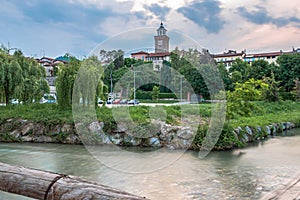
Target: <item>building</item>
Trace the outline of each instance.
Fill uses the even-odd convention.
[[[55,80],[56,78],[54,73],[54,69],[56,66],[68,64],[66,63],[70,62],[70,58],[65,56],[61,56],[56,58],[55,59],[47,57],[43,57],[39,59],[35,59],[39,64],[45,68],[46,74],[46,80],[49,86],[50,90],[50,94],[56,94]]]
[[[158,29],[157,28],[157,33],[154,37],[154,46],[155,52],[149,53],[150,52],[141,51],[133,53],[131,53],[131,57],[138,60],[148,61],[152,61],[153,63],[153,70],[156,71],[160,71],[163,65],[163,60],[168,61],[170,60],[169,43],[170,40],[167,34],[167,30],[164,26],[162,22],[161,23]]]
[[[278,57],[284,54],[299,53],[300,53],[300,48],[294,49],[293,47],[292,51],[283,52],[282,50],[275,52],[266,52],[250,54],[246,54],[246,50],[239,52],[232,50],[227,51],[229,52],[225,52],[222,54],[213,54],[212,56],[217,63],[221,63],[225,64],[225,65],[228,69],[236,59],[239,59],[251,65],[252,62],[259,60],[264,60],[268,62],[270,64],[272,63],[277,64],[276,62]]]
[[[245,55],[246,56],[242,59],[246,62],[250,64],[255,61],[260,60],[264,60],[268,62],[269,64],[274,63],[276,64],[276,61],[278,57],[284,54],[283,50],[278,52],[274,52],[262,53],[251,54]]]
[[[131,53],[131,57],[137,60],[141,60],[146,61],[146,59],[149,55],[150,54],[144,51],[138,51],[140,52]]]
[[[212,56],[217,63],[221,63],[225,64],[226,68],[229,68],[236,59],[238,59],[243,60],[246,55],[246,51],[245,50],[240,52],[238,52],[234,50],[228,50],[228,52],[225,52],[221,54],[216,54],[212,55]]]

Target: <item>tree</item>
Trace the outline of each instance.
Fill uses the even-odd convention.
[[[84,106],[92,106],[94,102],[97,106],[98,102],[97,100],[99,96],[100,98],[102,91],[103,93],[103,83],[102,81],[103,69],[100,62],[95,55],[89,58],[84,60],[83,60],[76,79],[75,90],[77,93],[73,96],[76,96],[77,99],[81,99],[83,107]],[[79,103],[81,102],[76,102]]]
[[[235,71],[240,72],[240,73],[242,77],[241,76],[241,81],[239,82],[244,82],[248,80],[249,78],[249,72],[250,66],[249,64],[245,62],[240,59],[236,59],[233,63],[231,67],[227,70],[230,72],[228,73],[232,75]],[[236,80],[231,81],[234,83],[235,81]]]
[[[156,101],[158,100],[160,91],[159,92],[159,87],[158,86],[154,86],[153,88],[152,95],[152,99]]]
[[[296,98],[297,99],[295,100],[300,101],[300,82],[298,78],[294,81],[295,83],[294,91]]]
[[[4,90],[6,98],[6,104],[9,104],[11,99],[14,97],[18,98],[23,82],[22,70],[20,66],[16,60],[14,60],[9,64],[6,63],[4,66],[5,70],[4,77]]]
[[[267,83],[267,87],[263,92],[263,99],[270,102],[278,102],[280,100],[279,91],[279,82],[275,80],[275,76],[273,72],[271,75],[271,77],[263,77],[263,81],[266,85]]]
[[[57,94],[57,100],[58,104],[61,109],[69,109],[71,108],[73,92],[74,81],[75,81],[78,71],[81,62],[74,57],[73,58],[72,56],[70,61],[67,65],[63,66],[60,66],[57,77],[55,81],[56,88]],[[79,101],[79,99],[76,100]]]
[[[254,103],[251,101],[256,101],[261,99],[262,97],[262,92],[267,88],[267,84],[263,83],[263,80],[258,80],[250,79],[244,83],[237,83],[233,92],[229,91],[227,93],[227,101],[228,99],[227,108],[227,118],[232,118],[236,116],[251,116],[252,112],[254,111],[255,107]]]
[[[260,80],[264,78],[262,77],[271,77],[273,72],[275,68],[275,65],[273,64],[269,64],[267,61],[263,60],[257,60],[253,62],[252,62],[251,66],[248,69],[248,79],[252,78],[256,80]]]
[[[280,81],[280,85],[281,89],[285,92],[291,92],[293,89],[295,84],[294,81],[295,80],[300,77],[300,53],[295,53],[297,54],[284,54],[280,56],[277,60],[278,66],[275,71],[274,69],[275,77],[276,81]]]
[[[47,83],[44,78],[46,74],[45,69],[41,66],[33,59],[24,57],[24,56],[20,50],[16,50],[13,55],[8,54],[8,51],[0,49],[0,84],[1,82],[0,91],[4,95],[6,104],[9,104],[12,98],[16,98],[25,103],[30,103],[41,98],[44,92],[48,92],[49,88]]]

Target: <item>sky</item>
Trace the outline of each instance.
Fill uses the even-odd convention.
[[[140,49],[153,49],[154,41],[153,36],[156,35],[156,31],[162,20],[170,38],[170,45],[173,50],[177,45],[180,49],[193,48],[206,48],[212,53],[221,53],[230,49],[240,51],[245,50],[249,53],[280,51],[278,50],[289,51],[300,46],[300,10],[299,1],[293,0],[199,0],[75,0],[0,0],[0,43],[11,48],[21,49],[25,55],[36,57],[48,56],[55,57],[68,53],[82,59],[93,51],[101,49],[120,49],[130,52]]]

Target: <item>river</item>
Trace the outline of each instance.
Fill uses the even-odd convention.
[[[113,148],[106,146],[100,147],[101,152],[106,152],[104,157],[114,161],[109,163],[105,162],[99,162],[84,146],[78,145],[15,143],[0,143],[0,162],[67,174],[78,176],[152,199],[188,199],[206,199],[210,200],[221,199],[258,199],[277,188],[288,182],[300,173],[300,129],[295,129],[290,131],[286,132],[285,136],[277,136],[261,142],[253,144],[247,148],[230,151],[220,152],[211,152],[208,156],[203,159],[198,158],[198,152],[190,151],[156,151],[172,160],[172,162],[164,162],[161,160],[145,159],[140,163],[135,162],[135,159],[140,160],[148,150],[138,149],[130,149],[130,157],[121,157],[107,152],[113,151]],[[4,192],[0,192],[0,199],[3,200],[24,200],[28,198],[10,194]],[[136,169],[140,170],[145,168],[145,171],[138,171],[138,173],[133,173]],[[136,168],[138,164],[140,168]]]

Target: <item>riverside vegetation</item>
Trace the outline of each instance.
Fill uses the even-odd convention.
[[[253,102],[255,108],[250,116],[239,117],[225,121],[221,134],[217,143],[214,148],[218,150],[228,149],[245,146],[250,141],[243,141],[243,131],[237,133],[235,130],[239,126],[242,130],[246,130],[245,127],[250,127],[253,131],[258,126],[262,127],[261,132],[255,132],[253,138],[258,138],[262,139],[268,136],[268,131],[265,127],[269,125],[279,124],[282,122],[290,122],[300,127],[300,102],[284,101],[275,103],[263,102]],[[6,142],[22,142],[21,136],[12,133],[20,124],[20,119],[28,121],[37,124],[41,123],[46,127],[53,127],[64,124],[74,125],[73,118],[71,109],[62,111],[57,105],[46,105],[34,104],[27,106],[22,105],[4,106],[0,107],[0,140]],[[160,106],[166,113],[166,123],[175,126],[180,123],[181,111],[183,105],[185,108],[185,115],[191,118],[200,114],[201,118],[201,122],[195,135],[192,143],[189,148],[192,149],[197,149],[201,148],[202,142],[206,134],[211,115],[211,109],[213,104],[209,103],[197,104],[166,106]],[[98,120],[103,123],[103,130],[108,134],[113,134],[117,128],[117,124],[113,116],[112,109],[103,106],[95,109]],[[149,111],[150,107],[144,106],[130,106],[129,109],[130,116],[134,122],[142,126],[150,123]],[[54,138],[53,142],[59,142],[64,143],[67,137],[75,132],[65,131],[60,128],[60,132],[52,133],[42,133]],[[13,119],[18,121],[9,127],[7,121]],[[278,126],[277,131],[282,131],[282,127]],[[80,141],[73,141],[72,143],[80,143]],[[146,146],[141,143],[140,146]],[[122,145],[130,145],[128,144],[119,144]],[[113,108],[116,109],[123,109],[121,108]],[[34,134],[32,132],[28,134]]]
[[[288,127],[299,126],[300,74],[300,53],[282,55],[277,60],[277,64],[270,64],[263,60],[254,61],[251,65],[241,60],[236,60],[228,70],[223,64],[215,65],[214,61],[206,51],[201,52],[191,49],[183,53],[177,48],[170,54],[170,62],[164,61],[160,74],[154,73],[152,64],[129,58],[124,58],[122,50],[114,51],[100,51],[100,60],[95,55],[81,61],[67,54],[70,58],[70,62],[63,66],[55,67],[57,97],[58,105],[41,105],[32,101],[39,98],[50,89],[44,85],[45,70],[32,59],[25,58],[20,50],[11,55],[3,46],[0,50],[0,100],[5,102],[6,106],[0,106],[0,131],[1,141],[9,142],[14,141],[61,142],[80,143],[75,131],[75,126],[71,108],[75,105],[90,108],[95,108],[95,99],[100,98],[104,100],[108,98],[109,87],[115,86],[114,90],[120,90],[128,96],[132,96],[133,81],[130,72],[142,65],[148,70],[136,78],[136,82],[145,80],[152,74],[156,84],[147,84],[140,87],[136,90],[137,95],[152,97],[153,101],[157,102],[162,94],[175,95],[165,86],[170,85],[179,88],[179,79],[175,72],[180,73],[192,87],[195,93],[206,99],[216,99],[227,102],[226,119],[220,136],[214,149],[226,149],[243,146],[248,142],[264,138],[268,135],[285,129]],[[193,120],[199,113],[202,120],[194,122],[199,126],[192,141],[184,144],[193,149],[200,149],[206,135],[212,115],[213,106],[219,103],[197,104],[162,107],[162,113],[154,116],[150,108],[145,106],[129,107],[129,114],[132,119],[141,129],[134,131],[139,131],[139,136],[143,136],[145,130],[149,131],[153,128],[154,137],[147,140],[154,141],[148,145],[152,144],[163,145],[157,140],[163,135],[163,139],[172,140],[180,134],[181,139],[186,142],[186,140],[182,135],[182,127],[189,125],[190,121],[180,122],[181,110],[185,110],[184,117]],[[115,121],[112,109],[96,106],[97,120],[101,125],[101,129],[110,136],[103,139],[111,139],[119,145],[133,145],[114,136],[120,136],[120,128]],[[164,135],[158,129],[150,125],[153,117],[171,131],[173,128],[177,130],[176,134]],[[182,97],[187,99],[187,93],[191,92],[183,83],[182,88]],[[10,105],[12,99],[18,99],[23,101],[25,105]],[[147,146],[145,142],[138,141],[136,144],[140,146]],[[212,92],[207,85],[207,81],[214,87]],[[32,136],[37,135],[42,136],[33,141]],[[110,64],[102,66],[100,61]],[[210,78],[205,81],[202,75]],[[220,80],[216,74],[220,74]],[[22,123],[27,127],[21,127]]]

